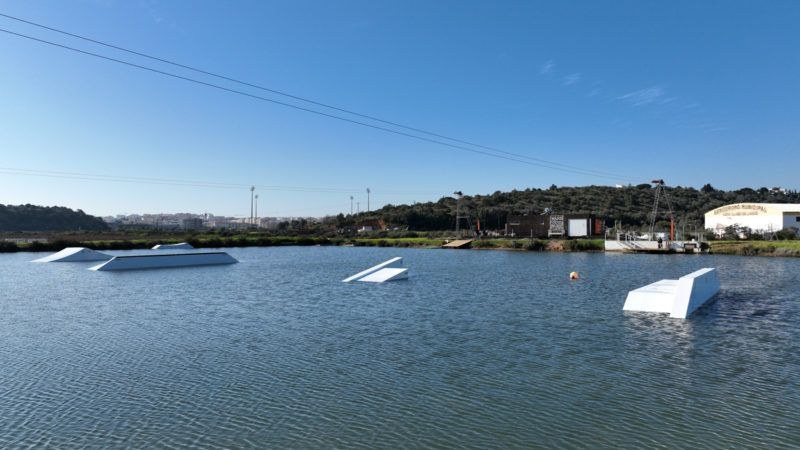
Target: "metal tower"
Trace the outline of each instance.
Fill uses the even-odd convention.
[[[457,200],[456,215],[456,235],[460,237],[460,225],[463,218],[467,223],[471,231],[473,231],[472,223],[470,221],[468,212],[464,211],[462,212],[462,206],[461,206],[463,195],[463,191],[455,191],[454,194]]]
[[[663,179],[657,179],[650,182],[654,184],[655,190],[655,196],[650,231],[651,240],[654,235],[655,227],[655,223],[657,219],[658,209],[660,199],[663,197],[667,204],[668,212],[668,216],[670,220],[670,240],[674,240],[675,236],[675,226],[674,215],[668,195],[668,194],[665,188],[665,183]]]

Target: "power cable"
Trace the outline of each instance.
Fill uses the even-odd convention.
[[[613,178],[627,178],[616,174],[590,169],[586,169],[575,166],[555,162],[511,152],[496,148],[475,143],[387,120],[310,99],[245,81],[201,69],[119,46],[38,23],[6,14],[0,12],[0,16],[68,36],[138,56],[146,58],[224,80],[309,103],[389,125],[451,141],[492,151],[516,157],[567,168],[590,172],[600,175],[607,175]]]
[[[90,56],[170,77],[221,90],[227,92],[279,105],[370,128],[452,148],[529,165],[555,170],[606,179],[619,179],[620,175],[604,175],[596,171],[569,166],[563,164],[542,160],[538,162],[523,160],[518,157],[531,158],[526,156],[510,157],[470,148],[404,132],[315,110],[269,98],[176,74],[91,52],[46,40],[0,28],[1,32]]]
[[[146,177],[133,177],[114,175],[104,175],[80,172],[73,172],[25,169],[0,167],[0,174],[43,177],[80,180],[85,181],[103,181],[146,184],[180,186],[223,189],[246,190],[253,186],[260,190],[270,191],[348,194],[361,193],[362,189],[314,187],[267,185],[256,185],[174,179]],[[380,194],[388,196],[395,195],[440,194],[440,192],[414,190],[416,191],[381,191]]]

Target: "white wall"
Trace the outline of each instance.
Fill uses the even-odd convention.
[[[573,237],[588,236],[588,219],[569,219],[568,224],[568,236]]]

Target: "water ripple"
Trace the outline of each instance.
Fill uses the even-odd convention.
[[[231,249],[243,263],[233,266],[110,274],[84,271],[88,264],[28,264],[33,254],[0,255],[0,447],[107,448],[111,447],[216,448],[551,448],[734,448],[751,447],[796,448],[800,443],[800,307],[796,297],[800,259],[626,255],[435,251],[410,249],[316,248]],[[673,278],[704,266],[719,267],[724,291],[689,321],[621,311],[626,291],[661,278]],[[381,285],[340,283],[343,277],[395,255],[404,256],[412,274],[408,281]],[[568,282],[566,275],[575,269],[583,275],[579,282]]]

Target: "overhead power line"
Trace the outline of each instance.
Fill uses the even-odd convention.
[[[111,57],[83,50],[47,40],[0,28],[0,31],[23,38],[117,63],[236,94],[335,119],[452,148],[507,160],[555,170],[608,179],[628,178],[622,175],[587,169],[510,152],[431,132],[418,128],[408,126],[309,99],[189,66],[128,49],[9,15],[0,12],[0,16],[69,36],[125,52],[196,72],[287,97],[404,129],[455,142],[465,145],[454,144],[339,116],[230,88]],[[463,146],[466,145],[481,148],[496,153],[491,153]]]
[[[519,158],[526,159],[569,169],[579,170],[594,173],[598,175],[606,175],[612,178],[626,178],[622,175],[579,167],[506,151],[498,148],[487,146],[456,138],[387,120],[371,115],[361,113],[348,109],[321,102],[257,84],[220,74],[126,48],[74,33],[6,14],[0,12],[0,16],[61,34],[138,56],[220,79],[298,100],[319,106],[381,123],[443,139]]]
[[[267,191],[348,194],[360,193],[363,189],[291,186],[261,185],[244,184],[209,181],[188,180],[146,177],[131,177],[127,176],[94,174],[90,173],[24,169],[0,167],[0,174],[53,178],[68,179],[87,181],[113,182],[143,184],[179,186],[221,189],[248,190],[253,186],[260,190]],[[442,194],[437,191],[420,191],[382,191],[381,195],[403,195]]]

